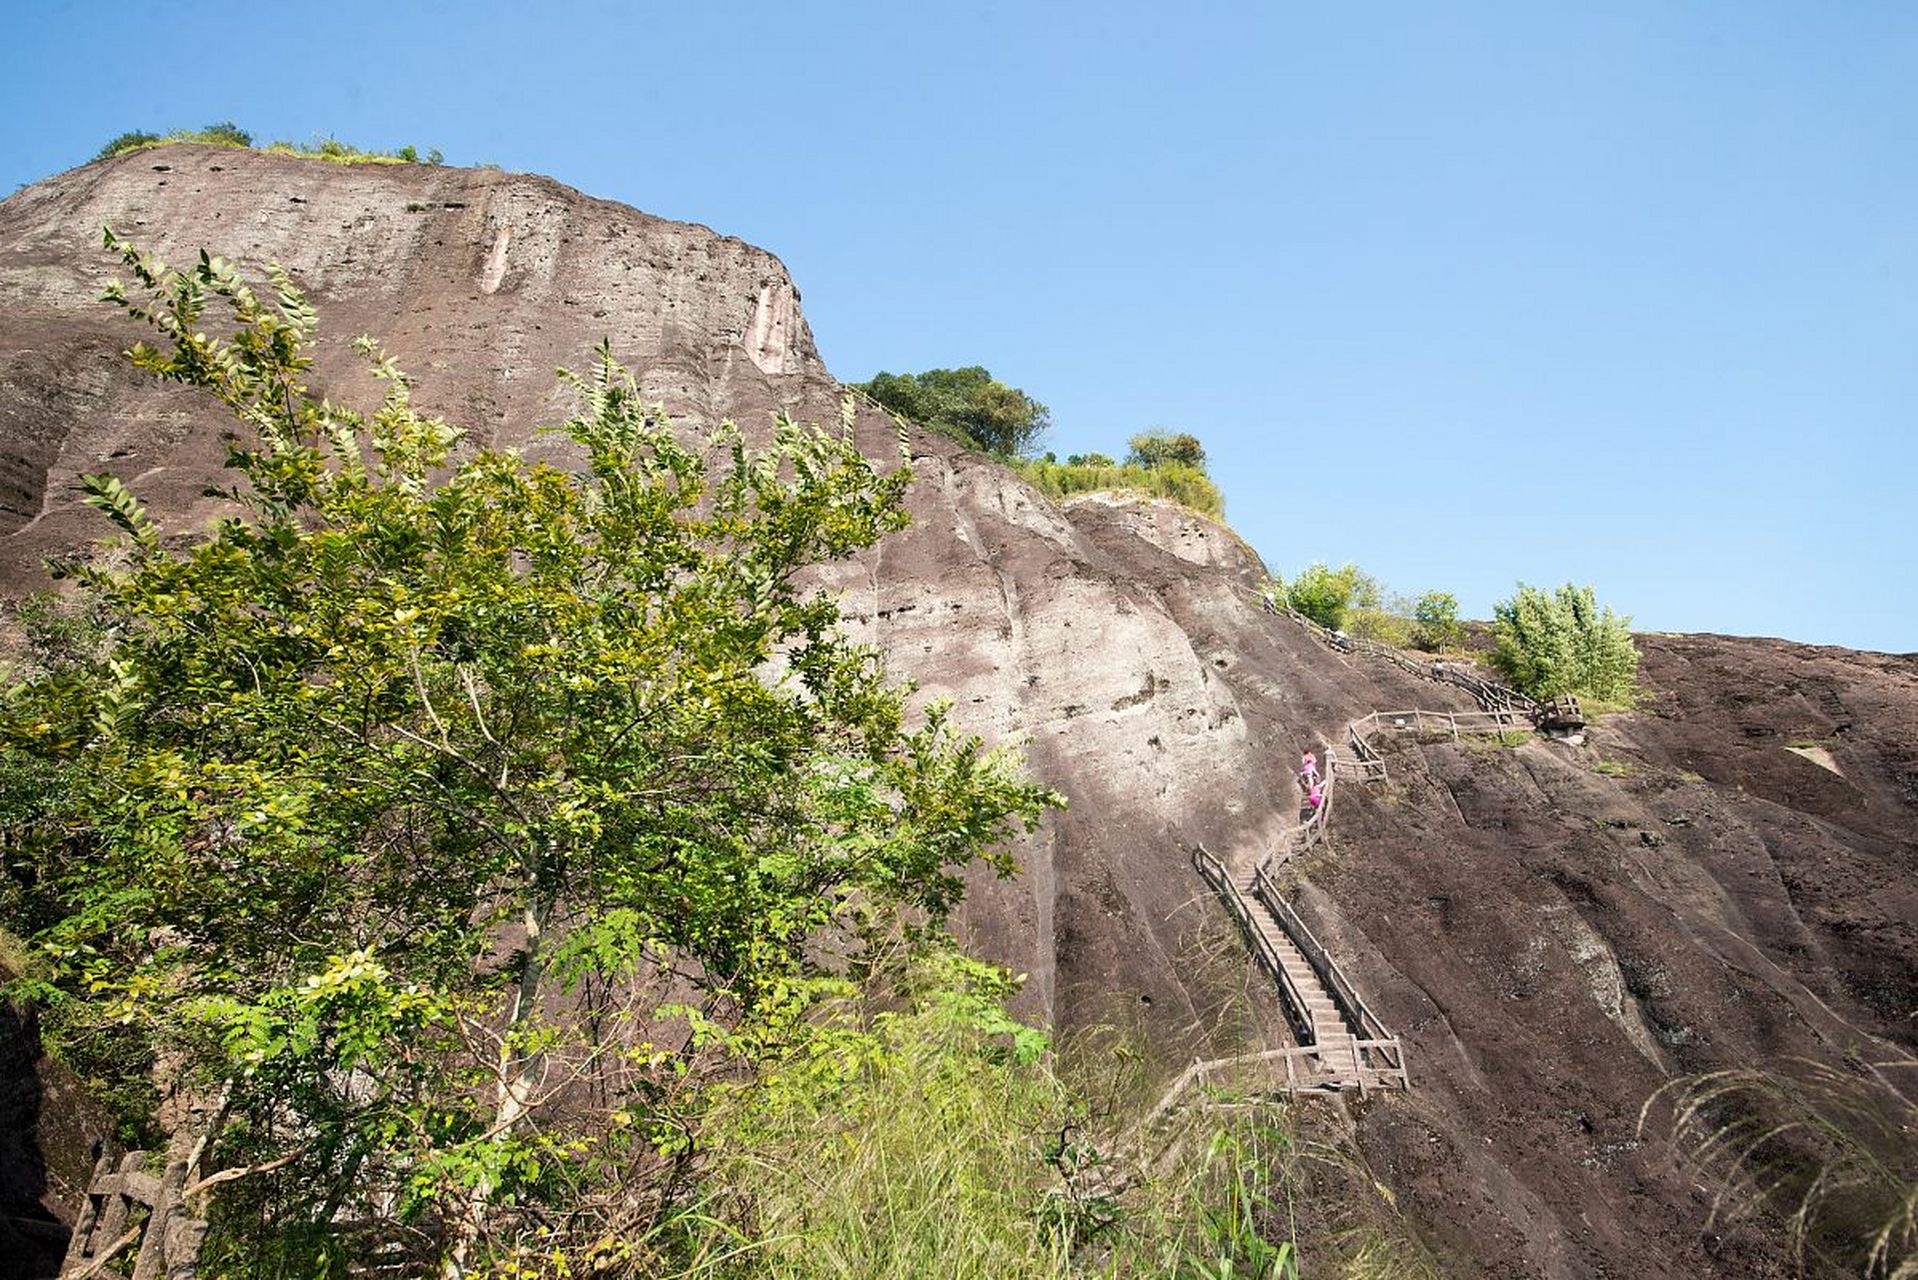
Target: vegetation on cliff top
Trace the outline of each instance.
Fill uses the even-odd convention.
[[[195,143],[253,150],[256,145],[251,133],[230,122],[219,122],[196,130],[176,129],[161,135],[137,129],[113,137],[92,159],[96,161],[110,159],[123,154],[179,143]],[[305,144],[279,140],[257,148],[267,152],[344,163],[404,164],[411,163],[440,164],[443,158],[436,148],[422,154],[415,146],[408,144],[387,152],[363,150],[327,134]]]
[[[1193,511],[1219,521],[1224,518],[1224,497],[1206,470],[1204,445],[1190,433],[1153,429],[1133,436],[1123,463],[1101,453],[1071,455],[1062,463],[1051,453],[1042,458],[1017,462],[1016,469],[1044,493],[1057,500],[1089,492],[1131,493],[1173,501]]]
[[[1057,462],[1047,458],[1018,463],[1016,470],[1043,493],[1056,500],[1091,492],[1129,493],[1170,500],[1207,517],[1222,520],[1224,512],[1222,493],[1203,470],[1174,462],[1152,467],[1113,464]]]
[[[1543,700],[1569,694],[1591,702],[1590,711],[1629,707],[1636,695],[1639,656],[1630,631],[1630,620],[1599,604],[1592,588],[1567,584],[1550,593],[1521,583],[1512,598],[1496,603],[1490,664],[1521,693]],[[1269,597],[1326,627],[1385,644],[1442,652],[1454,649],[1466,638],[1454,594],[1430,589],[1415,599],[1389,593],[1373,575],[1351,562],[1334,569],[1318,561],[1288,581],[1276,575],[1265,587]]]
[[[1029,457],[1049,430],[1049,409],[1025,392],[996,380],[984,367],[973,366],[959,369],[934,369],[914,374],[894,374],[882,371],[858,387],[887,409],[970,447],[1005,460]]]
[[[857,387],[889,411],[1010,465],[1049,497],[1059,499],[1090,492],[1124,492],[1171,500],[1210,518],[1223,519],[1223,497],[1205,469],[1205,450],[1193,434],[1155,429],[1133,436],[1123,464],[1100,453],[1069,456],[1063,463],[1052,453],[1034,456],[1050,424],[1048,408],[1024,391],[1000,382],[981,366],[953,370],[935,369],[915,374],[880,373]]]
[[[1314,562],[1289,580],[1275,574],[1265,588],[1269,597],[1330,629],[1400,647],[1414,646],[1434,653],[1453,648],[1463,639],[1456,598],[1446,592],[1431,589],[1414,600],[1387,590],[1377,578],[1352,562],[1334,569],[1323,562]]]

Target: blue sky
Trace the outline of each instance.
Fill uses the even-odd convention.
[[[1730,631],[1903,651],[1918,649],[1918,7],[1907,3],[1295,4],[637,5],[409,4],[32,4],[9,13],[10,69],[0,87],[0,191],[76,164],[118,131],[234,120],[260,136],[441,147],[451,163],[494,162],[746,238],[779,254],[795,275],[823,354],[840,378],[979,362],[1051,405],[1058,452],[1106,449],[1150,424],[1195,431],[1209,446],[1233,523],[1278,570],[1353,558],[1398,589],[1450,588],[1477,617],[1516,580],[1587,582],[1645,629]]]

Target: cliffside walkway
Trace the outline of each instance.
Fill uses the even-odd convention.
[[[1321,643],[1340,653],[1358,653],[1386,661],[1419,678],[1464,689],[1479,703],[1479,711],[1375,711],[1346,725],[1347,752],[1326,748],[1322,800],[1273,852],[1249,871],[1235,871],[1201,845],[1192,852],[1194,867],[1226,904],[1259,962],[1278,986],[1285,1014],[1299,1042],[1295,1046],[1194,1063],[1170,1087],[1143,1123],[1148,1129],[1178,1108],[1193,1090],[1229,1084],[1296,1095],[1382,1087],[1410,1088],[1403,1048],[1281,892],[1275,875],[1287,862],[1323,840],[1338,777],[1384,782],[1387,766],[1372,740],[1385,731],[1444,732],[1456,741],[1464,735],[1536,730],[1559,735],[1578,731],[1585,723],[1575,698],[1542,702],[1476,675],[1459,663],[1417,660],[1390,646],[1335,631],[1262,595],[1259,601],[1268,611],[1296,622]]]
[[[1401,1045],[1357,992],[1356,987],[1282,894],[1274,876],[1285,863],[1322,841],[1332,807],[1337,754],[1328,748],[1322,800],[1270,855],[1248,871],[1234,872],[1201,845],[1193,851],[1193,865],[1226,904],[1259,961],[1278,986],[1287,1019],[1298,1041],[1298,1045],[1194,1064],[1170,1088],[1152,1117],[1169,1112],[1191,1088],[1234,1083],[1291,1094],[1410,1086]]]
[[[1586,723],[1576,699],[1569,696],[1547,701],[1535,700],[1504,685],[1481,678],[1459,663],[1438,660],[1420,661],[1391,646],[1330,629],[1299,612],[1261,595],[1259,600],[1268,611],[1296,622],[1317,640],[1337,652],[1364,654],[1390,663],[1419,678],[1464,689],[1473,696],[1481,708],[1476,713],[1421,710],[1376,711],[1347,724],[1349,758],[1341,758],[1340,765],[1363,781],[1386,781],[1386,764],[1370,739],[1384,731],[1447,731],[1456,742],[1462,735],[1531,730],[1561,736],[1581,731]]]
[[[1287,1093],[1410,1086],[1401,1044],[1359,995],[1355,986],[1282,894],[1271,873],[1281,859],[1270,859],[1247,872],[1235,874],[1201,846],[1193,852],[1194,865],[1228,906],[1260,962],[1278,985],[1286,1015],[1299,1045],[1196,1065],[1190,1071],[1201,1085],[1227,1073],[1242,1076],[1252,1063],[1268,1063],[1271,1071],[1269,1086]]]

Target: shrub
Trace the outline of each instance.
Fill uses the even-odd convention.
[[[965,1280],[1198,1280],[1202,1277],[1297,1278],[1295,1249],[1285,1234],[1284,1186],[1296,1173],[1297,1145],[1282,1119],[1223,1088],[1228,1107],[1189,1106],[1165,1116],[1142,1151],[1140,1130],[1110,1142],[1099,1141],[1113,1108],[1130,1113],[1132,1105],[1077,1088],[1039,1034],[1008,1017],[1003,1002],[1015,989],[1002,973],[948,949],[914,961],[901,992],[867,992],[831,1008],[763,1075],[717,1107],[706,1130],[712,1161],[705,1202],[670,1225],[685,1231],[683,1280],[872,1280],[928,1276]]]
[[[1197,513],[1217,520],[1224,516],[1223,495],[1202,469],[1170,462],[1149,468],[1130,465],[1114,465],[1108,460],[1097,463],[1068,461],[1062,464],[1040,460],[1017,463],[1015,468],[1044,494],[1057,500],[1086,492],[1127,492],[1174,501]]]
[[[1401,613],[1385,607],[1354,607],[1346,611],[1344,629],[1353,636],[1400,648],[1411,645],[1414,633],[1414,624]]]
[[[603,344],[591,374],[562,374],[582,403],[564,429],[580,449],[575,470],[460,445],[460,430],[414,409],[405,377],[368,338],[356,343],[387,392],[364,413],[308,393],[315,312],[284,271],[257,289],[211,254],[179,273],[106,233],[131,278],[104,295],[161,337],[130,348],[134,366],[233,408],[247,430],[229,449],[237,513],[186,545],[171,544],[121,480],[90,474],[80,487],[125,538],[115,558],[74,574],[103,636],[44,607],[22,623],[35,645],[66,655],[0,698],[0,833],[10,853],[5,922],[48,958],[37,988],[63,1052],[95,1046],[126,1080],[227,1081],[222,1132],[200,1131],[211,1170],[282,1171],[275,1179],[229,1176],[209,1203],[208,1274],[344,1274],[321,1251],[354,1246],[336,1228],[347,1217],[446,1223],[443,1275],[504,1274],[527,1240],[582,1275],[600,1239],[620,1238],[644,1189],[660,1185],[701,1088],[745,1074],[842,982],[820,971],[821,938],[851,971],[909,920],[936,929],[976,858],[1009,872],[1001,842],[1057,799],[1026,779],[1015,756],[952,733],[940,703],[919,714],[802,575],[860,552],[905,525],[906,468],[882,470],[845,435],[777,420],[769,447],[750,451],[728,424],[699,445],[683,444]],[[698,1033],[697,1061],[646,1041],[669,1018]],[[793,679],[765,680],[776,654]]]
[[[1129,452],[1126,461],[1128,465],[1150,468],[1167,463],[1174,463],[1204,469],[1206,454],[1202,443],[1190,433],[1176,433],[1156,428],[1133,436],[1128,442]]]
[[[715,1210],[686,1220],[694,1238],[686,1253],[715,1263],[692,1268],[701,1278],[769,1277],[773,1280],[899,1276],[1056,1277],[1068,1276],[1072,1239],[1045,1212],[1056,1171],[1048,1159],[1051,1135],[1070,1131],[1074,1101],[1041,1060],[1043,1036],[1008,1019],[1001,1004],[1011,984],[951,952],[934,963],[964,972],[908,974],[907,1008],[887,1010],[860,1000],[832,1010],[796,1047],[716,1113],[706,1138],[715,1156],[709,1182]],[[759,1245],[736,1259],[727,1244],[748,1238]]]
[[[250,148],[252,144],[251,134],[230,121],[225,121],[209,125],[202,129],[191,133],[184,140],[243,148]]]
[[[162,141],[158,134],[137,130],[124,132],[109,141],[94,157],[95,161],[110,159],[124,153],[156,145]]]
[[[194,130],[175,129],[163,136],[143,131],[129,131],[113,139],[94,156],[95,161],[108,159],[132,151],[174,143],[197,143],[242,148],[252,147],[252,136],[231,121],[222,121]]]
[[[1521,691],[1537,699],[1574,695],[1611,701],[1629,699],[1634,688],[1639,657],[1629,629],[1630,619],[1599,605],[1592,588],[1566,584],[1552,593],[1520,583],[1514,597],[1495,605],[1493,664]]]
[[[390,152],[363,149],[330,135],[325,135],[308,144],[299,144],[283,140],[277,140],[265,148],[268,152],[346,164],[402,164],[419,163],[417,148],[409,144]],[[438,163],[430,158],[439,154],[435,151],[429,154],[429,162]]]
[[[1275,598],[1323,626],[1336,630],[1345,630],[1352,609],[1381,610],[1384,595],[1376,579],[1351,562],[1333,570],[1322,562],[1315,562],[1302,571],[1288,584],[1282,579],[1274,579]]]
[[[176,143],[193,143],[240,148],[254,148],[252,134],[230,121],[222,121],[194,130],[174,129],[163,136],[143,131],[129,131],[114,138],[94,156],[95,161],[108,159],[132,151]],[[331,160],[342,163],[366,163],[393,164],[422,162],[417,148],[410,143],[391,152],[363,150],[329,135],[306,145],[279,139],[261,148],[270,153]],[[439,165],[444,159],[436,147],[427,153],[425,163]]]
[[[1456,597],[1450,593],[1432,589],[1422,594],[1413,605],[1413,642],[1420,648],[1430,652],[1437,652],[1455,646],[1462,636]]]
[[[1062,465],[1049,453],[1040,461],[1023,463],[1017,469],[1050,497],[1061,498],[1084,492],[1129,492],[1176,501],[1196,512],[1215,519],[1223,518],[1223,496],[1204,468],[1205,449],[1194,435],[1155,430],[1132,436],[1128,455],[1122,465],[1100,451],[1069,455]]]

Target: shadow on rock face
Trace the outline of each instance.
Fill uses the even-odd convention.
[[[48,1206],[47,1153],[41,1149],[41,1115],[44,1101],[38,1036],[32,1016],[8,1002],[0,1002],[0,1259],[6,1260],[5,1273],[24,1278],[54,1277],[58,1272],[68,1243],[69,1227]]]

